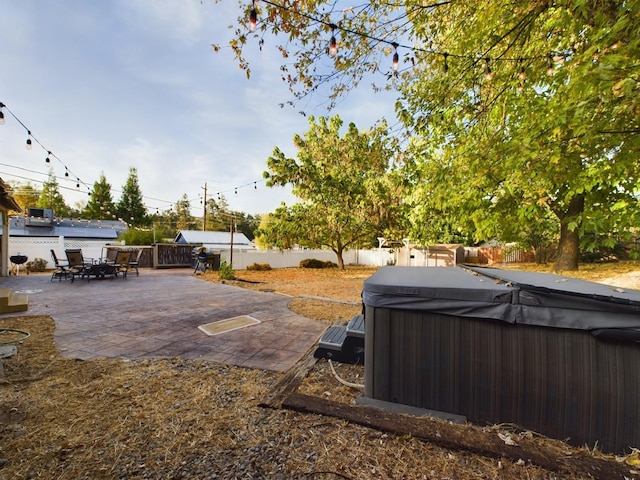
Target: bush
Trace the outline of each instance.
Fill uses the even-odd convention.
[[[303,259],[299,264],[299,268],[313,268],[317,269],[326,268],[337,268],[337,264],[333,262],[329,261],[324,261],[316,259]]]
[[[235,279],[235,276],[234,271],[231,265],[224,260],[222,260],[219,270],[218,269],[219,278],[225,280],[231,280]]]
[[[272,269],[272,267],[267,263],[260,264],[258,263],[253,263],[253,264],[246,267],[247,270],[260,271],[267,271]]]
[[[147,230],[134,228],[130,228],[118,237],[118,241],[124,241],[126,245],[153,245],[154,241],[154,232],[151,230]]]
[[[47,261],[41,258],[36,258],[32,261],[30,261],[26,263],[26,267],[27,271],[32,272],[44,272],[46,268],[47,264]]]

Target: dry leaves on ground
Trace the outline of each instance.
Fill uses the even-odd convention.
[[[0,382],[0,479],[54,478],[59,479],[375,479],[475,479],[480,478],[575,479],[584,477],[571,471],[553,472],[520,462],[472,454],[462,450],[449,449],[408,436],[399,436],[348,423],[336,418],[258,407],[260,401],[282,377],[277,373],[182,359],[134,360],[118,359],[83,361],[62,358],[54,347],[54,322],[48,317],[0,318],[0,328],[23,328],[33,336],[18,346],[18,354],[3,361],[4,369]],[[238,272],[238,277],[258,283],[231,282],[245,287],[276,291],[293,296],[290,307],[331,323],[360,312],[360,306],[342,302],[358,302],[363,280],[372,272],[358,267],[345,272],[286,269],[263,272]],[[338,383],[326,362],[321,360],[309,373],[298,391],[351,405],[360,391]],[[556,448],[559,455],[585,454],[614,461],[612,457],[540,438],[546,448]],[[336,365],[337,374],[353,383],[362,383],[362,366]],[[446,436],[449,423],[427,419]],[[464,426],[482,433],[480,427]],[[310,297],[332,297],[325,300]]]

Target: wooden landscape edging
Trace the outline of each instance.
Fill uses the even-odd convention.
[[[640,478],[632,473],[628,465],[594,457],[577,452],[563,457],[526,438],[517,438],[517,446],[510,446],[498,437],[497,432],[493,435],[470,425],[459,425],[448,423],[446,435],[439,433],[442,421],[425,417],[419,418],[407,415],[388,413],[374,407],[355,405],[349,405],[321,398],[293,392],[282,401],[282,407],[304,413],[318,414],[337,418],[370,428],[399,435],[408,435],[444,448],[467,451],[485,456],[497,458],[507,458],[516,462],[521,461],[554,471],[581,475],[598,480],[618,480]]]
[[[507,458],[515,462],[522,461],[552,471],[583,475],[594,480],[611,480],[640,479],[638,475],[632,473],[628,465],[594,457],[580,452],[560,456],[555,452],[529,439],[517,437],[517,446],[507,445],[498,435],[497,430],[494,434],[482,430],[476,426],[447,423],[445,435],[440,432],[443,427],[442,420],[390,413],[374,407],[359,405],[350,405],[304,394],[296,393],[299,385],[317,361],[312,347],[297,364],[284,375],[259,405],[265,407],[278,409],[284,408],[303,413],[317,414],[337,418],[370,428],[398,435],[410,435],[415,438],[447,449],[468,451],[472,453],[494,458]]]

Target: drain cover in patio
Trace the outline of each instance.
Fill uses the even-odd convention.
[[[208,335],[212,336],[217,335],[253,325],[259,324],[260,321],[248,315],[244,315],[235,317],[218,321],[198,326],[199,329]]]

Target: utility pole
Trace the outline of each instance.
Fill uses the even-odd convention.
[[[202,231],[206,231],[207,210],[207,184],[205,181],[204,187],[202,187],[204,191],[203,212],[203,226]]]
[[[233,240],[235,217],[232,213],[230,216],[230,265],[233,266]]]

